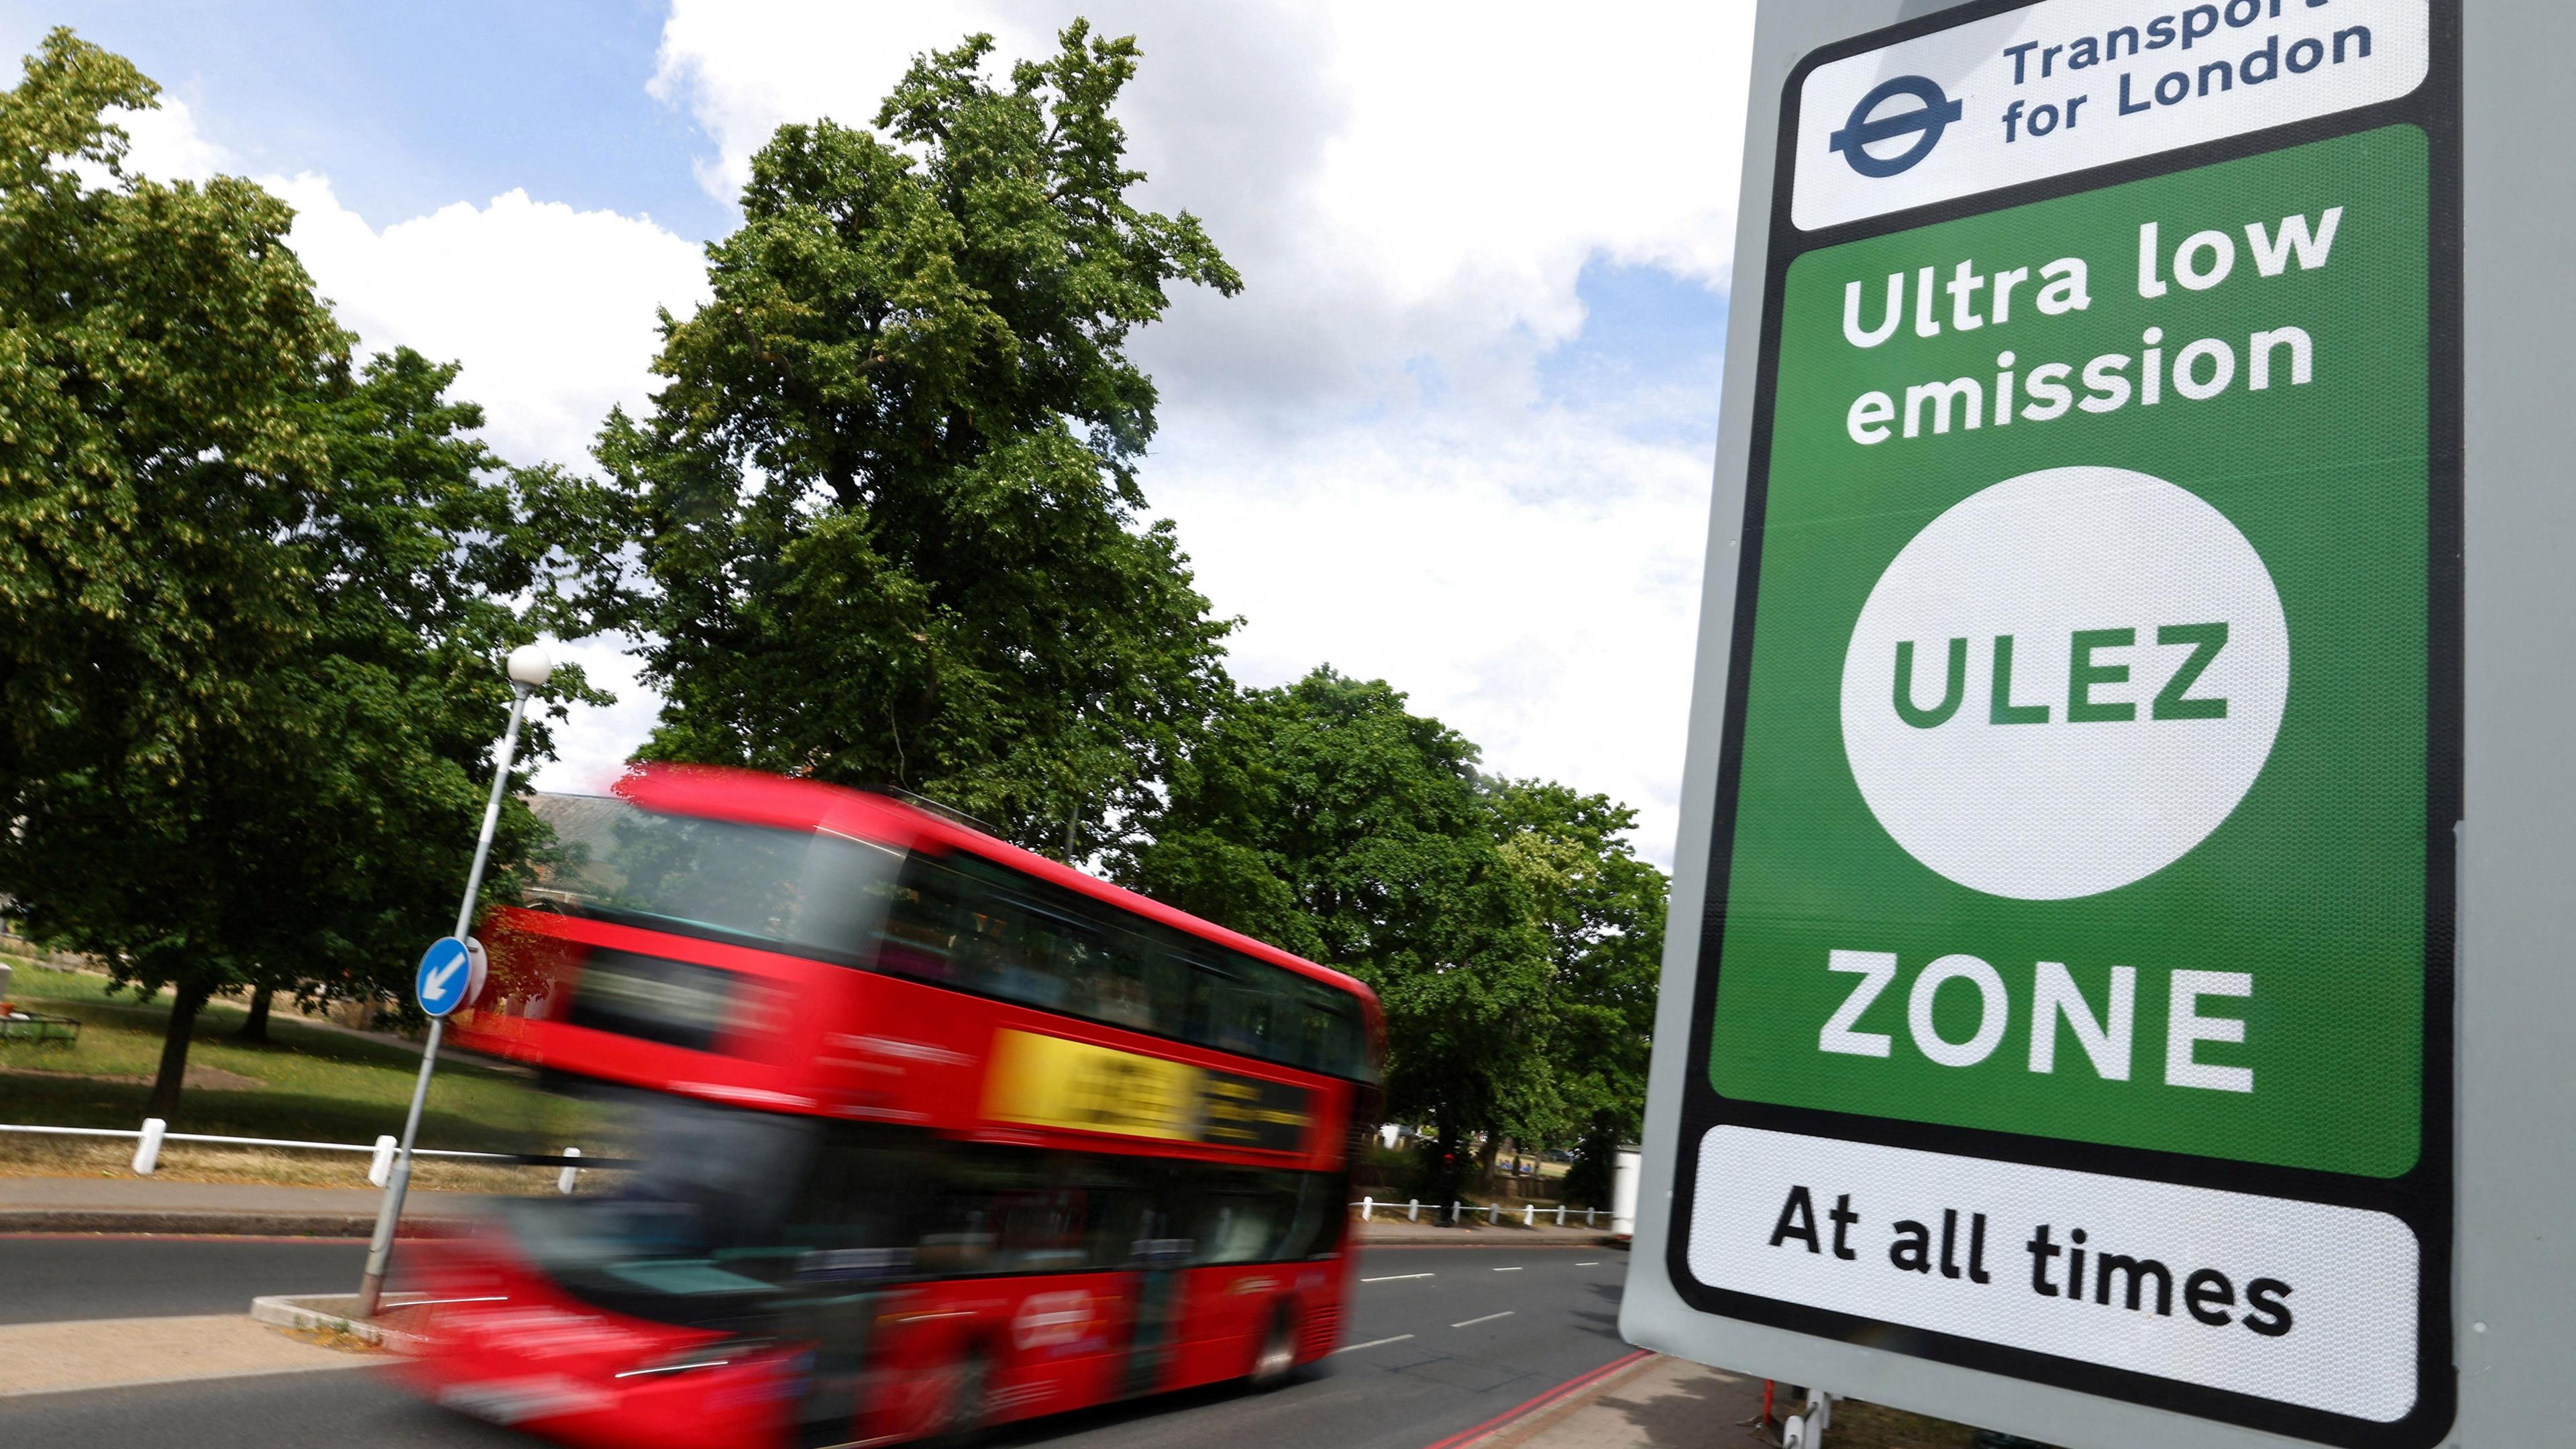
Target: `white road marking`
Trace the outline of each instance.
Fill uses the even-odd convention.
[[[1593,1261],[1579,1262],[1575,1263],[1574,1266],[1595,1266],[1599,1265],[1599,1260],[1591,1260]]]
[[[1335,1354],[1350,1352],[1410,1340],[1416,1336],[1412,1334],[1405,1334],[1357,1344],[1347,1345],[1331,1351]]]
[[[1506,1310],[1501,1312],[1472,1319],[1450,1325],[1453,1329],[1471,1326],[1503,1317],[1512,1315],[1517,1310]]]
[[[1431,1272],[1418,1273],[1372,1277],[1365,1277],[1359,1281],[1363,1283],[1376,1283],[1390,1281],[1399,1281],[1432,1277],[1437,1275]]]
[[[1510,1267],[1499,1267],[1492,1269],[1492,1271],[1499,1272],[1522,1271],[1523,1269],[1517,1265]]]

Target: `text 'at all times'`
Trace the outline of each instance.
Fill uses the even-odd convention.
[[[2276,1277],[2254,1276],[2241,1283],[2221,1269],[2180,1265],[2111,1250],[2084,1228],[2042,1222],[2032,1225],[2027,1236],[1993,1234],[1996,1257],[2016,1241],[2027,1262],[2026,1291],[2038,1297],[2172,1319],[2178,1311],[2212,1330],[2235,1326],[2267,1338],[2285,1337],[2295,1326],[2292,1285]],[[1886,1271],[1943,1278],[2005,1293],[2024,1289],[2023,1275],[1999,1271],[1990,1258],[1988,1213],[1950,1207],[1887,1223],[1882,1237],[1845,1192],[1820,1214],[1809,1186],[1791,1186],[1769,1237],[1768,1246],[1862,1265],[1884,1261]]]
[[[1852,442],[1864,446],[2023,422],[2048,422],[2078,412],[2097,415],[2164,403],[2167,384],[2179,399],[2197,402],[2219,397],[2240,382],[2251,393],[2310,384],[2316,364],[2314,339],[2306,327],[2287,324],[2250,329],[2242,352],[2227,338],[2201,338],[2169,349],[2163,327],[2144,328],[2140,353],[2104,352],[2082,363],[2050,361],[2021,370],[2016,351],[1999,351],[1991,381],[1972,375],[1862,392],[1846,409],[1846,430]],[[1984,274],[1970,258],[1947,268],[1929,265],[1887,273],[1877,320],[1868,318],[1869,288],[1858,278],[1845,284],[1842,334],[1853,347],[1870,350],[1894,337],[1911,312],[1912,332],[1918,339],[2012,325],[2034,313],[2042,320],[2087,311],[2092,305],[2090,264],[2070,255],[2033,268],[2021,265]],[[2206,292],[2242,275],[2237,237],[2214,227],[2189,234],[2166,252],[2160,222],[2144,221],[2137,232],[2137,295],[2150,302],[2173,291]],[[2299,215],[2243,223],[2244,252],[2256,281],[2325,268],[2346,212],[2336,205],[2315,218]],[[2030,306],[2016,310],[2016,295],[2030,285]]]

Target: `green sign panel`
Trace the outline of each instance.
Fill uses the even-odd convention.
[[[2418,1160],[2422,1057],[2428,508],[2426,142],[2419,129],[2396,126],[1804,254],[1788,273],[1710,1078],[1729,1097],[2387,1177]],[[1962,955],[1983,963],[1919,987],[1930,964]]]
[[[2460,783],[2456,20],[2422,0],[2240,0],[2147,12],[2118,0],[1975,6],[1819,51],[1789,78],[1768,243],[1756,392],[1716,794],[1668,1252],[1672,1286],[1693,1309],[2327,1443],[2426,1446],[2450,1424],[2451,887]]]

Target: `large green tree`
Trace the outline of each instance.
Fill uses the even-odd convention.
[[[402,352],[362,369],[286,241],[290,209],[238,177],[167,185],[129,174],[114,110],[154,105],[157,89],[124,60],[56,30],[0,103],[0,811],[0,885],[34,937],[105,958],[121,985],[173,990],[174,1007],[149,1111],[167,1117],[176,1106],[194,1018],[213,992],[243,984],[358,995],[381,994],[453,909],[506,696],[496,660],[541,621],[506,598],[548,599],[555,563],[537,523],[557,516],[562,480],[548,471],[506,473],[472,436],[480,414],[444,396],[454,372]],[[515,807],[499,851],[504,885],[537,831]],[[524,760],[547,756],[542,727]]]
[[[1607,1205],[1609,1164],[1617,1146],[1640,1132],[1669,891],[1666,875],[1633,851],[1634,809],[1551,781],[1501,781],[1486,792],[1500,847],[1526,888],[1552,962],[1545,1056],[1549,1069],[1548,1088],[1511,1127],[1516,1137],[1535,1146],[1575,1145],[1580,1150],[1569,1190],[1585,1200]]]
[[[1388,1106],[1399,1117],[1432,1123],[1438,1143],[1434,1191],[1447,1201],[1463,1176],[1468,1138],[1540,1116],[1555,1099],[1547,1048],[1554,1008],[1550,944],[1527,873],[1507,855],[1472,743],[1435,720],[1408,712],[1404,696],[1381,681],[1355,681],[1324,667],[1288,687],[1247,693],[1175,771],[1155,835],[1122,858],[1122,873],[1149,894],[1344,969],[1377,991],[1389,1022]]]
[[[1633,851],[1633,810],[1554,782],[1497,780],[1478,774],[1476,747],[1437,720],[1414,714],[1386,683],[1353,681],[1325,667],[1287,687],[1244,693],[1177,766],[1151,838],[1133,843],[1115,862],[1130,884],[1161,899],[1349,971],[1378,991],[1389,1021],[1389,1112],[1434,1127],[1433,1192],[1447,1202],[1466,1175],[1469,1139],[1483,1134],[1486,1164],[1505,1133],[1530,1146],[1583,1145],[1586,1164],[1639,1128],[1664,924],[1666,877]]]
[[[1159,318],[1176,281],[1233,293],[1241,284],[1193,217],[1140,211],[1113,106],[1138,61],[1132,39],[1096,39],[1077,21],[1050,58],[1012,65],[1005,85],[988,80],[989,36],[916,60],[866,131],[828,121],[785,126],[753,160],[740,229],[709,249],[712,300],[685,321],[663,316],[662,387],[649,418],[612,417],[597,448],[619,528],[640,541],[640,568],[615,606],[667,703],[648,755],[732,763],[934,794],[1033,844],[1062,850],[1076,816],[1084,854],[1155,809],[1154,782],[1225,697],[1220,639],[1167,523],[1145,523],[1136,465],[1154,430],[1155,388],[1125,350],[1131,329]]]

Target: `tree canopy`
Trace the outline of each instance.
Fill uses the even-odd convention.
[[[1552,975],[1544,1051],[1548,1089],[1508,1126],[1519,1140],[1581,1149],[1568,1191],[1599,1206],[1609,1203],[1609,1171],[1616,1148],[1640,1134],[1669,890],[1666,874],[1633,852],[1634,810],[1599,794],[1586,795],[1559,783],[1527,780],[1499,782],[1488,793],[1501,849],[1529,891],[1538,925],[1548,940]]]
[[[1153,809],[1153,783],[1224,699],[1223,622],[1211,619],[1167,522],[1146,523],[1135,467],[1154,430],[1155,388],[1125,351],[1130,331],[1161,316],[1173,282],[1235,292],[1241,284],[1193,217],[1139,211],[1113,105],[1139,58],[1133,39],[1096,39],[1077,21],[1049,59],[1014,64],[1004,86],[985,78],[989,36],[916,60],[866,131],[827,120],[783,127],[753,161],[741,229],[709,248],[712,300],[685,321],[665,315],[657,372],[667,379],[648,418],[613,415],[597,446],[616,526],[641,544],[640,576],[624,581],[611,612],[635,636],[667,706],[647,753],[933,793],[1029,844],[1061,849],[1078,815],[1082,853]]]
[[[385,992],[443,920],[470,851],[492,744],[509,697],[496,660],[533,634],[558,561],[538,529],[562,480],[547,470],[507,474],[473,436],[480,412],[445,395],[456,371],[402,351],[362,367],[286,241],[290,209],[244,179],[165,184],[129,174],[115,109],[153,106],[157,89],[128,63],[58,29],[0,103],[0,786],[15,828],[0,837],[0,883],[35,938],[102,956],[120,982],[176,994],[152,1111],[175,1107],[193,1018],[212,991],[244,983],[362,996]],[[536,839],[533,820],[515,806],[498,852],[502,885]],[[527,761],[549,750],[540,727]]]
[[[1438,721],[1408,712],[1403,695],[1381,681],[1356,682],[1325,667],[1286,687],[1245,693],[1175,771],[1152,837],[1121,856],[1119,870],[1139,890],[1350,972],[1379,992],[1390,1026],[1389,1111],[1434,1126],[1454,1174],[1457,1147],[1475,1132],[1571,1142],[1604,1111],[1626,1121],[1640,1092],[1660,934],[1663,876],[1628,847],[1633,812],[1556,784],[1488,780],[1476,771],[1477,747]]]

